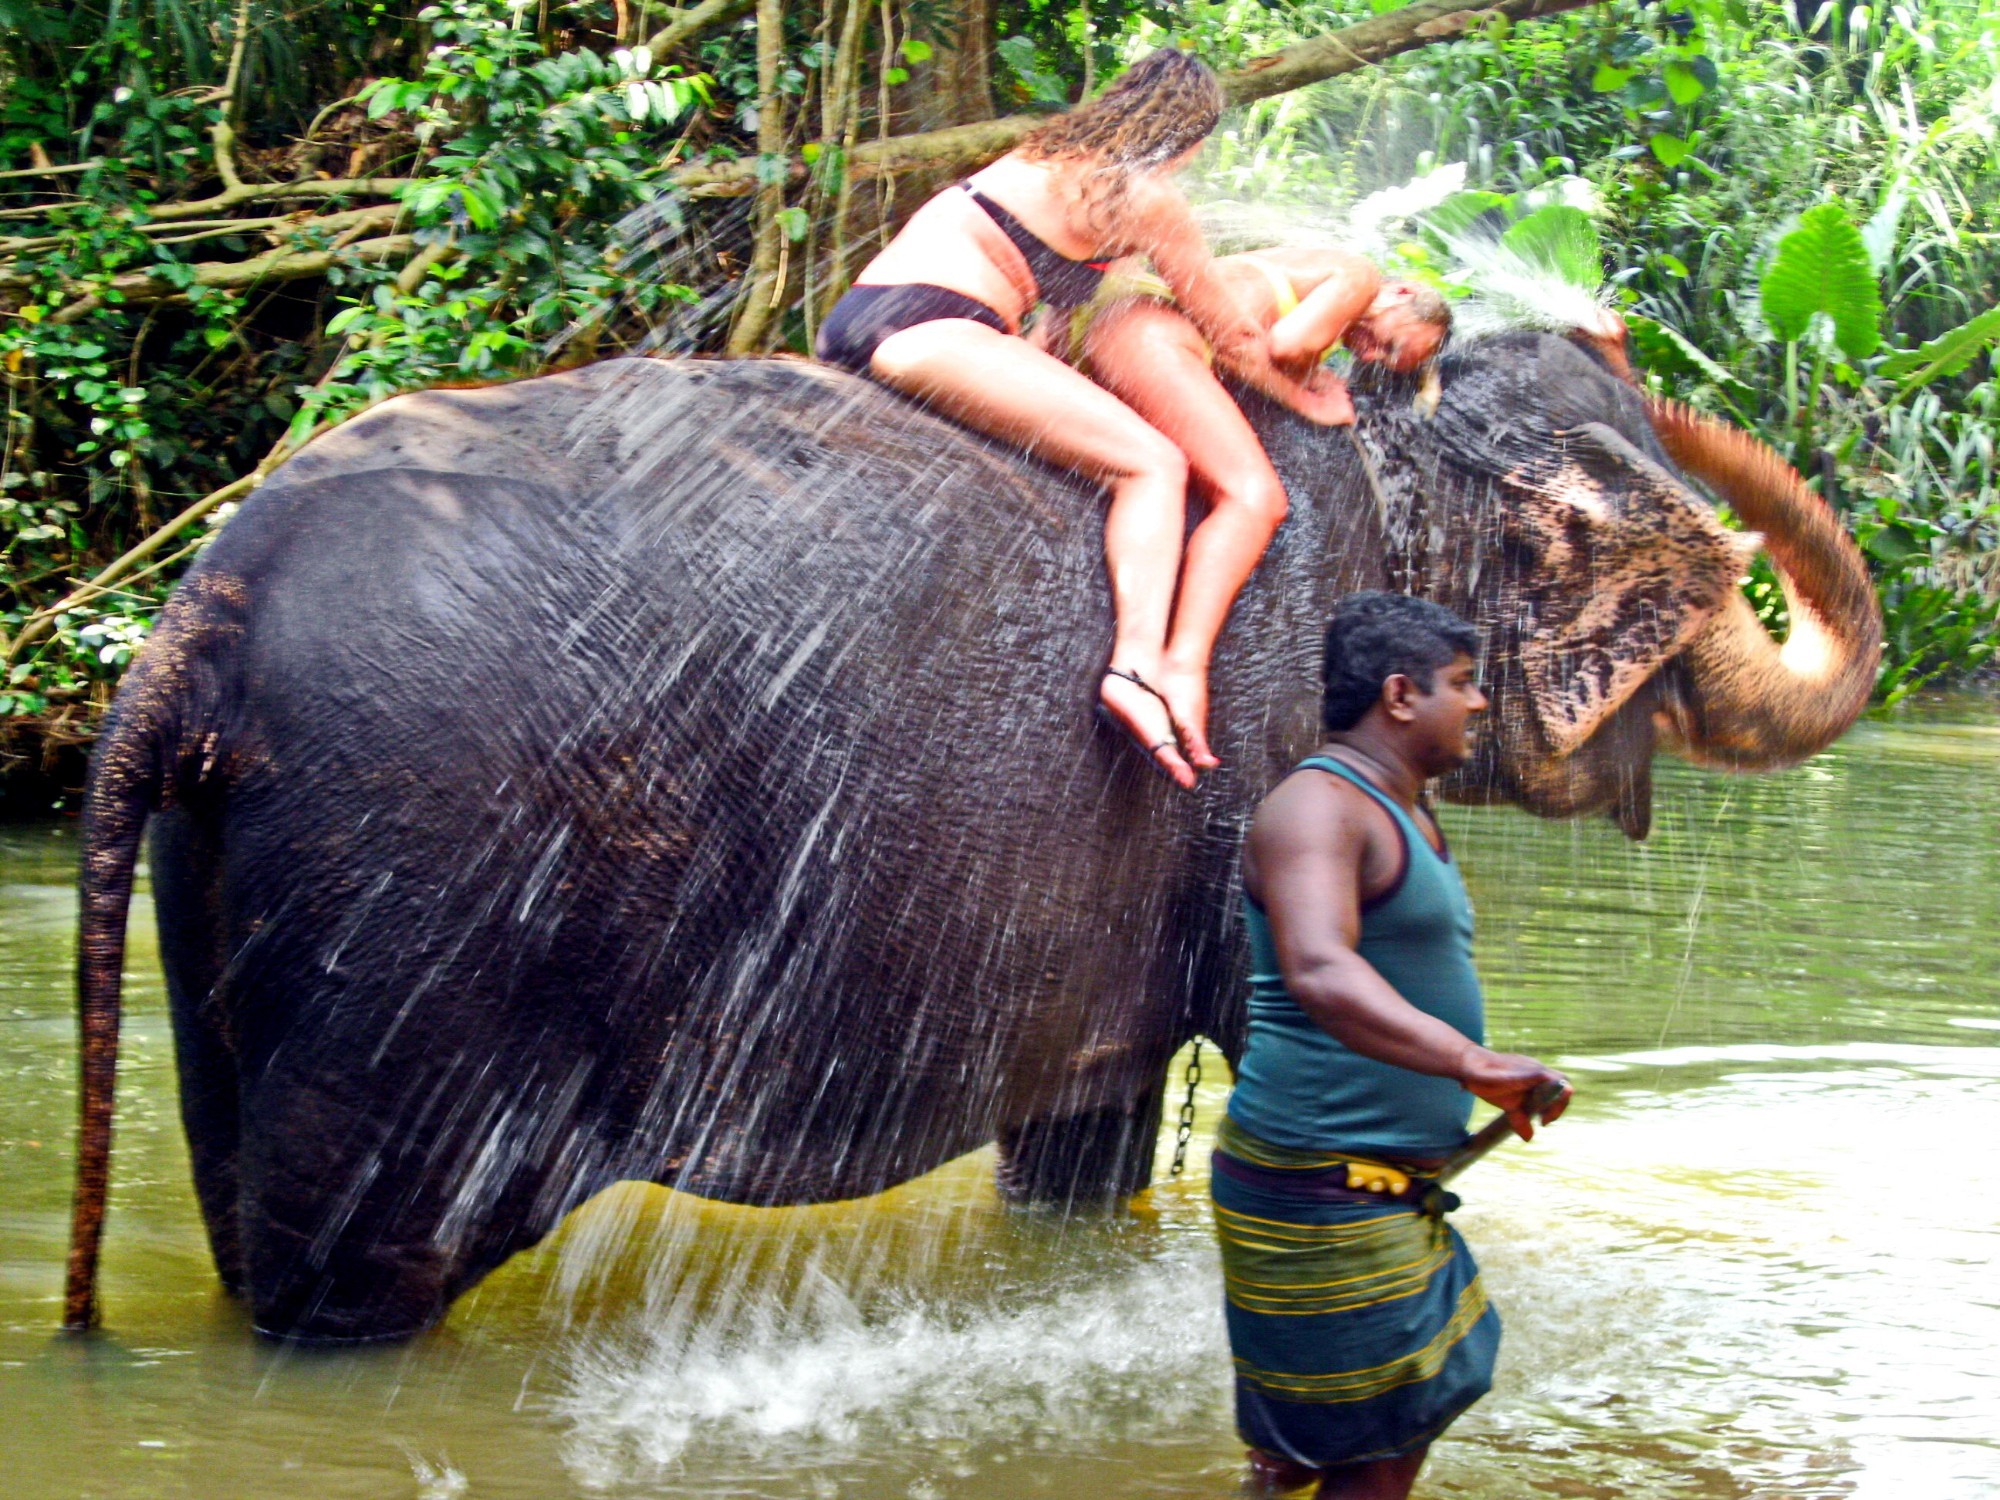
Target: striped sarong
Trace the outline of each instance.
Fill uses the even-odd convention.
[[[1389,1201],[1337,1202],[1305,1196],[1307,1175],[1362,1158],[1285,1150],[1259,1141],[1225,1117],[1216,1152],[1258,1168],[1256,1186],[1215,1171],[1211,1184],[1225,1280],[1227,1328],[1235,1366],[1237,1421],[1243,1439],[1254,1447],[1316,1469],[1403,1455],[1426,1444],[1489,1390],[1501,1327],[1465,1242],[1442,1218]],[[1266,1180],[1286,1171],[1299,1173],[1299,1192]]]

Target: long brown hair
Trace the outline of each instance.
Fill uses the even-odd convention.
[[[1099,97],[1054,118],[1030,133],[1016,149],[1029,160],[1089,161],[1108,169],[1088,186],[1093,208],[1101,214],[1121,195],[1131,174],[1162,166],[1204,140],[1215,129],[1226,101],[1219,78],[1205,62],[1174,47],[1160,47],[1129,69]]]

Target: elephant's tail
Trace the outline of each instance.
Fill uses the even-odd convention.
[[[186,613],[170,605],[161,625],[129,673],[94,750],[84,807],[78,950],[80,1086],[76,1181],[64,1303],[64,1328],[81,1331],[97,1324],[96,1278],[108,1190],[115,1082],[122,1003],[122,971],[130,897],[147,817],[159,805],[175,760],[176,725],[183,720],[187,687],[187,634],[175,617]]]

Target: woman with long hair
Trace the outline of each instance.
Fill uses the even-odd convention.
[[[1170,47],[1141,60],[1100,97],[1046,123],[1005,156],[927,202],[861,273],[821,327],[818,356],[919,398],[942,413],[1105,484],[1110,492],[1105,546],[1116,622],[1112,654],[1099,688],[1102,707],[1178,784],[1192,788],[1197,774],[1183,750],[1201,742],[1205,681],[1168,673],[1164,650],[1184,535],[1188,464],[1177,445],[1105,389],[1019,335],[1024,316],[1039,302],[1070,309],[1092,301],[1112,258],[1147,256],[1226,372],[1316,421],[1348,420],[1344,390],[1323,373],[1284,370],[1269,356],[1267,335],[1217,275],[1196,219],[1173,177],[1216,126],[1224,102],[1219,80],[1203,62]]]

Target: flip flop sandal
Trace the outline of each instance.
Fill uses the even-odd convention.
[[[1179,748],[1179,737],[1175,736],[1148,746],[1121,720],[1100,702],[1096,709],[1097,716],[1145,752],[1147,762],[1157,774],[1171,782],[1175,779],[1156,759],[1156,752],[1162,748]],[[1116,677],[1133,683],[1152,696],[1168,710],[1170,725],[1172,721],[1171,710],[1163,695],[1136,672],[1111,666],[1105,669],[1103,676]]]

